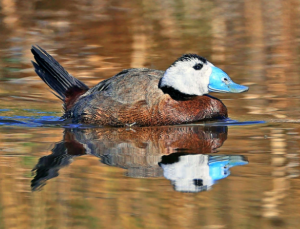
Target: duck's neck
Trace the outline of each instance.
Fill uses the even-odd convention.
[[[169,86],[165,86],[161,87],[159,85],[159,87],[163,92],[165,94],[169,94],[172,99],[182,101],[184,100],[188,100],[197,96],[198,95],[192,95],[181,92],[178,90],[174,88]]]

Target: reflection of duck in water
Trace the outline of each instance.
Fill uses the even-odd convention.
[[[32,52],[37,63],[33,63],[36,72],[46,84],[56,92],[58,97],[64,102],[65,113],[62,117],[71,119],[75,123],[82,123],[103,125],[120,126],[135,124],[141,126],[169,125],[193,122],[202,120],[227,118],[227,110],[223,103],[218,99],[205,95],[211,92],[223,92],[240,93],[248,90],[248,87],[234,83],[226,73],[213,65],[204,58],[194,54],[188,54],[184,55],[174,62],[166,71],[162,71],[143,68],[139,69],[130,69],[124,70],[113,77],[103,81],[94,87],[90,89],[83,83],[66,72],[45,50],[36,47],[32,47]]]
[[[236,155],[219,155],[187,154],[170,154],[172,155],[162,156],[162,161],[158,164],[164,169],[164,177],[172,181],[175,191],[188,192],[197,192],[210,189],[211,187],[216,181],[227,177],[230,173],[229,169],[234,166],[249,164],[244,156]]]
[[[109,165],[127,169],[127,175],[131,177],[156,177],[161,176],[166,172],[163,172],[164,166],[168,164],[171,165],[170,158],[180,158],[172,161],[174,165],[183,155],[198,155],[208,153],[214,153],[223,143],[227,137],[227,127],[179,127],[135,128],[133,132],[123,129],[105,128],[80,130],[81,129],[65,129],[64,140],[56,144],[52,151],[51,155],[40,158],[38,163],[35,167],[36,174],[32,182],[32,189],[34,190],[44,185],[46,181],[57,176],[59,169],[69,165],[75,157],[89,154],[100,158],[102,163]],[[168,180],[174,178],[166,176]],[[168,157],[163,155],[169,155]]]

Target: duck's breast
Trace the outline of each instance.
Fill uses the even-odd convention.
[[[159,110],[158,118],[158,122],[163,123],[160,125],[173,124],[177,124],[194,122],[203,120],[220,119],[228,117],[227,110],[226,106],[218,99],[207,95],[195,97],[189,100],[178,101],[171,98],[170,96],[166,95],[164,99],[160,102],[158,110]]]

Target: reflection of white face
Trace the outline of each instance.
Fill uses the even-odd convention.
[[[187,192],[198,192],[204,190],[211,189],[209,188],[213,185],[213,181],[209,174],[209,167],[208,163],[209,155],[204,155],[199,154],[197,155],[184,155],[179,157],[179,161],[171,164],[160,164],[164,171],[164,178],[171,180],[173,184],[176,191]]]
[[[176,61],[167,69],[162,78],[159,87],[160,88],[166,87],[175,89],[182,93],[189,95],[196,95],[198,96],[209,93],[208,87],[209,83],[209,78],[211,74],[212,70],[211,66],[214,66],[204,58],[194,54],[186,54],[181,57]]]

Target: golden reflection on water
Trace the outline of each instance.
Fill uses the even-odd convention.
[[[0,28],[3,34],[0,39],[0,78],[13,80],[0,88],[1,95],[6,95],[3,100],[16,100],[45,102],[45,98],[57,101],[35,74],[30,63],[32,57],[30,50],[31,44],[39,44],[56,57],[71,73],[91,86],[103,79],[110,77],[125,68],[136,67],[146,67],[165,69],[183,53],[194,52],[204,56],[225,70],[239,83],[245,83],[250,86],[250,91],[241,95],[215,94],[225,101],[233,118],[254,119],[298,120],[295,109],[299,104],[299,82],[298,71],[299,59],[297,52],[299,33],[299,2],[294,0],[270,2],[261,0],[253,1],[195,1],[187,0],[179,2],[173,0],[152,2],[145,0],[140,2],[104,1],[77,1],[61,2],[55,1],[51,4],[44,1],[20,3],[12,0],[2,0],[1,17],[3,23]],[[59,107],[59,101],[52,106]]]
[[[91,86],[117,73],[123,69],[133,67],[149,67],[164,70],[182,53],[193,52],[205,56],[216,65],[222,68],[238,83],[247,84],[250,88],[249,92],[241,94],[213,94],[223,101],[228,108],[230,117],[239,121],[252,120],[265,120],[270,122],[264,125],[230,127],[227,140],[216,155],[245,155],[250,164],[231,168],[232,175],[218,182],[210,191],[193,194],[175,192],[169,180],[163,178],[161,167],[155,166],[156,178],[132,178],[128,168],[126,177],[122,168],[101,164],[96,156],[76,157],[71,165],[60,169],[58,177],[51,179],[39,192],[31,192],[30,183],[33,177],[31,171],[42,156],[48,156],[56,143],[62,140],[63,130],[51,128],[0,127],[0,228],[208,228],[297,228],[299,224],[300,189],[299,176],[299,126],[294,122],[299,122],[299,64],[300,4],[298,0],[276,1],[259,0],[227,1],[215,0],[115,1],[108,0],[98,1],[73,0],[69,1],[32,1],[0,0],[0,109],[11,109],[4,115],[21,115],[24,108],[60,112],[61,105],[34,72],[30,62],[32,58],[30,48],[32,44],[39,44],[52,54],[72,74]],[[173,129],[156,137],[159,143],[151,146],[147,143],[149,153],[170,154],[173,148],[166,145],[170,139],[179,139],[194,149],[202,148],[188,131],[179,136]],[[126,131],[122,140],[134,145],[145,152],[141,139],[145,134]],[[113,138],[112,144],[117,144],[118,138]],[[153,163],[161,160],[159,156]]]
[[[231,228],[241,228],[241,225],[268,228],[273,228],[277,225],[286,228],[295,228],[299,223],[300,186],[299,177],[299,129],[295,129],[292,124],[272,126],[261,124],[259,129],[255,126],[230,127],[227,134],[226,127],[161,127],[150,132],[148,128],[71,130],[64,133],[61,129],[41,128],[24,129],[13,127],[7,128],[1,127],[0,183],[1,223],[6,228],[44,228],[50,226],[68,228],[92,228],[96,227],[111,228],[147,228],[151,227],[166,228],[212,228],[216,227]],[[185,151],[198,156],[200,152],[210,153],[201,155],[236,157],[241,154],[249,160],[249,164],[230,169],[231,175],[218,181],[210,191],[194,194],[174,191],[170,180],[163,177],[163,170],[158,164],[164,155],[174,155],[191,146],[191,151]],[[42,170],[49,165],[59,176],[49,177],[45,186],[36,188],[40,190],[32,193],[30,184],[37,172],[32,175],[31,169],[39,165]],[[21,217],[20,221],[12,220],[16,214]],[[67,151],[57,149],[63,145]]]

